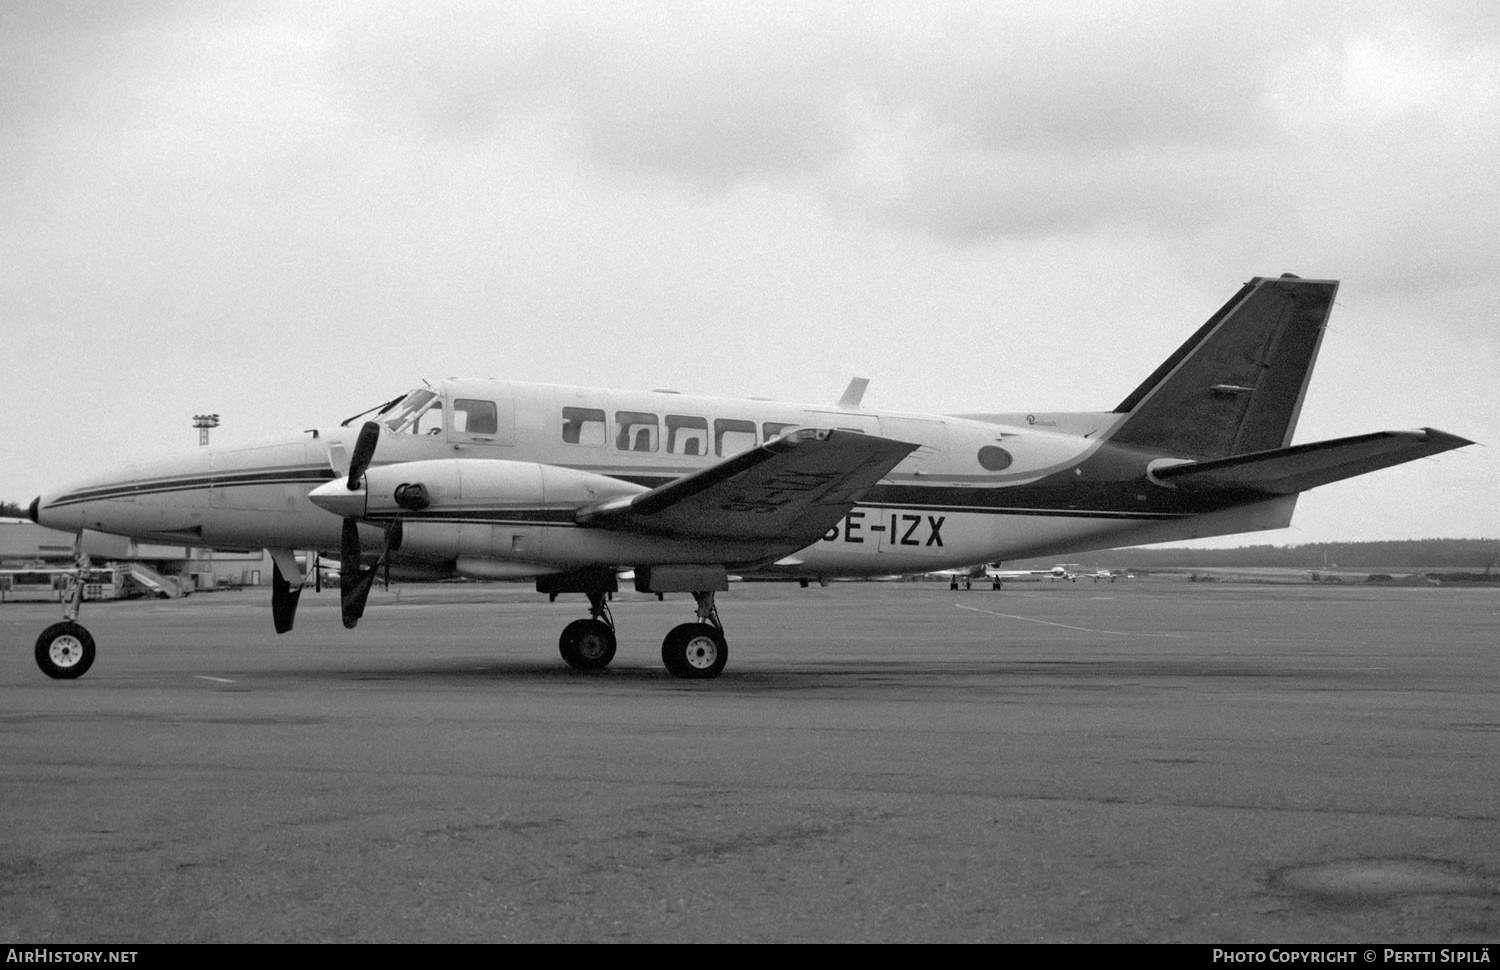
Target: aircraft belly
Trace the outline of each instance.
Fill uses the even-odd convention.
[[[595,563],[612,563],[623,566],[637,566],[686,563],[741,564],[760,561],[788,551],[772,547],[763,542],[735,542],[674,539],[575,527],[552,530],[547,539],[546,560],[570,566],[580,566]]]
[[[592,529],[561,522],[501,523],[404,522],[401,554],[437,561],[490,559],[498,561],[549,565],[563,568],[599,564],[629,567],[667,563],[742,563],[764,559],[776,552],[759,543],[735,543],[688,541]]]

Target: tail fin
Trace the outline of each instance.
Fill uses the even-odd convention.
[[[1115,444],[1203,459],[1225,457],[1286,447],[1290,442],[1338,286],[1337,281],[1304,280],[1288,274],[1278,278],[1253,278],[1114,410],[1129,415],[1109,438]]]

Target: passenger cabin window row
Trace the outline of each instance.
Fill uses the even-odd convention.
[[[618,411],[614,415],[612,440],[616,451],[654,453],[664,449],[665,453],[686,456],[705,456],[711,453],[718,457],[729,457],[754,447],[761,441],[768,441],[797,426],[793,423],[763,422],[758,439],[756,423],[750,420],[721,418],[712,420],[697,416],[668,414],[661,418],[654,412]],[[564,443],[592,447],[602,446],[611,439],[607,414],[603,409],[572,407],[563,407],[562,412],[561,437]]]

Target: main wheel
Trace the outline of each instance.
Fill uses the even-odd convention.
[[[673,676],[690,679],[707,679],[717,677],[723,670],[727,661],[727,644],[721,630],[713,625],[699,623],[686,623],[673,628],[664,639],[662,653],[664,666]]]
[[[95,657],[95,646],[93,638],[85,628],[71,621],[64,621],[52,625],[43,632],[36,642],[35,659],[42,671],[54,679],[73,679],[82,676],[91,666]]]
[[[616,652],[616,639],[614,631],[607,623],[593,619],[580,619],[569,624],[560,636],[559,647],[561,656],[570,667],[582,671],[603,669],[611,662]]]

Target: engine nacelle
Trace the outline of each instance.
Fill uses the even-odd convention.
[[[595,474],[545,464],[483,459],[444,459],[397,463],[367,468],[356,490],[348,490],[346,479],[330,482],[310,492],[310,500],[331,513],[377,526],[400,522],[398,551],[402,560],[425,560],[477,578],[518,578],[604,564],[627,568],[658,564],[751,562],[765,555],[764,544],[663,538],[577,524],[575,515],[580,508],[648,491],[642,486]]]
[[[500,578],[541,574],[557,568],[547,565],[558,527],[571,526],[578,507],[646,491],[645,487],[604,476],[546,464],[484,459],[446,459],[399,463],[368,468],[363,479],[363,488],[348,494],[348,501],[364,500],[353,516],[375,523],[398,518],[402,522],[400,555],[470,567],[476,562],[489,562],[485,569],[455,567],[460,574]],[[329,492],[345,486],[340,481]]]
[[[444,459],[409,462],[370,467],[364,475],[365,506],[362,517],[381,518],[397,515],[429,519],[461,519],[468,517],[572,522],[572,512],[582,506],[612,498],[636,494],[648,490],[641,486],[596,474],[546,464],[484,459]]]

